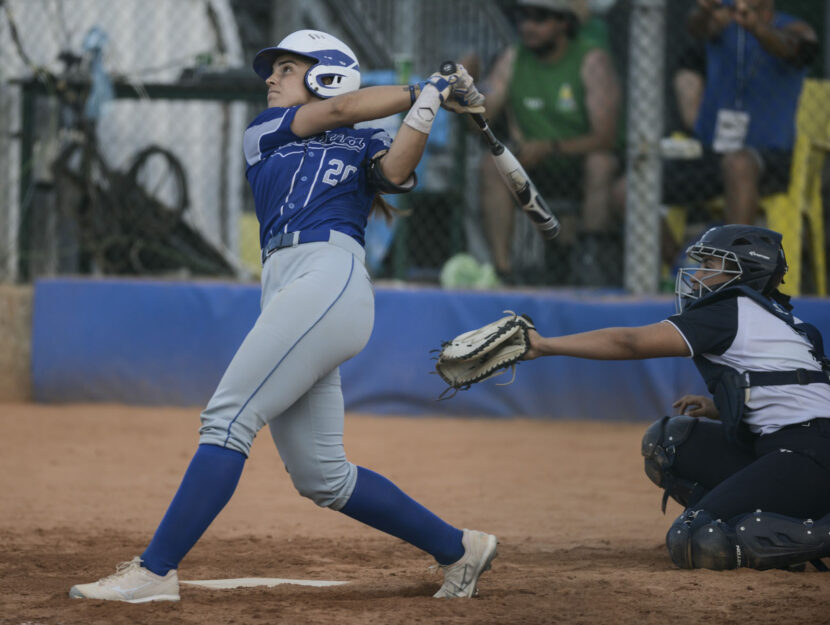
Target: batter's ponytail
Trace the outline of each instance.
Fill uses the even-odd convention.
[[[370,215],[375,213],[376,211],[383,216],[387,223],[391,223],[396,217],[405,217],[410,215],[412,211],[397,208],[387,202],[380,193],[376,193],[373,199],[370,211]]]

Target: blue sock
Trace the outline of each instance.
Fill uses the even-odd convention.
[[[237,451],[203,443],[198,448],[171,503],[150,544],[141,556],[144,567],[159,575],[165,575],[169,570],[177,568],[179,563],[198,540],[210,524],[231,498],[241,475],[247,456]]]
[[[433,555],[440,564],[450,564],[460,559],[464,553],[462,542],[462,531],[448,524],[408,496],[386,478],[368,469],[358,467],[357,481],[352,496],[340,512],[374,528],[399,538]]]

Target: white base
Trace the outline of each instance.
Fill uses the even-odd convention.
[[[228,589],[244,587],[256,587],[261,586],[268,587],[272,587],[283,584],[288,584],[319,587],[343,585],[349,583],[340,581],[309,580],[270,578],[238,578],[234,579],[206,580],[179,581],[182,584],[186,584],[214,589]]]

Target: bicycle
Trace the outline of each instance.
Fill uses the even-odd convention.
[[[198,275],[237,276],[240,272],[234,259],[202,236],[185,218],[190,204],[185,167],[173,152],[159,145],[148,145],[133,155],[122,170],[111,167],[101,152],[97,134],[97,116],[91,116],[85,109],[101,75],[94,72],[94,54],[79,55],[69,51],[61,52],[58,58],[64,69],[57,75],[33,64],[21,44],[13,21],[9,15],[11,33],[19,54],[48,95],[57,98],[60,121],[59,131],[61,148],[49,167],[52,188],[59,213],[72,225],[70,234],[77,248],[77,265],[80,272],[96,274],[163,274],[182,270]]]

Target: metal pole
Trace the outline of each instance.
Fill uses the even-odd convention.
[[[303,9],[302,5],[294,0],[275,0],[272,4],[270,31],[270,39],[273,45],[289,34],[304,27],[302,23],[302,17],[301,13]]]
[[[409,82],[413,67],[413,61],[416,57],[416,42],[414,34],[417,17],[416,4],[411,0],[403,0],[397,4],[396,8],[399,12],[395,25],[395,36],[397,43],[395,58],[398,82],[405,84]],[[409,236],[410,230],[409,217],[397,217],[395,225],[393,252],[394,278],[405,281],[410,267],[409,248]],[[400,197],[398,206],[403,210],[408,210],[410,199],[404,195]]]
[[[0,204],[5,209],[0,209],[0,283],[5,282],[13,283],[17,281],[18,273],[18,249],[17,242],[20,193],[15,181],[13,172],[19,173],[19,167],[14,163],[15,157],[11,137],[14,129],[12,120],[16,120],[15,107],[15,100],[11,89],[5,81],[6,76],[2,76],[3,82],[0,82],[0,138],[0,193],[2,197]]]
[[[830,0],[825,0],[824,37],[824,64],[823,71],[825,78],[830,77],[830,44],[828,44],[827,39],[828,35],[830,35]]]
[[[662,172],[659,145],[664,123],[665,35],[666,0],[633,0],[630,29],[630,41],[627,137],[627,154],[625,238],[625,287],[629,292],[641,294],[656,293],[659,287],[660,271],[660,215]]]
[[[19,201],[15,220],[16,252],[15,259],[17,266],[16,278],[24,280],[30,279],[31,263],[30,255],[31,217],[32,198],[34,177],[33,172],[35,131],[34,112],[36,96],[30,83],[22,87],[21,108]]]

